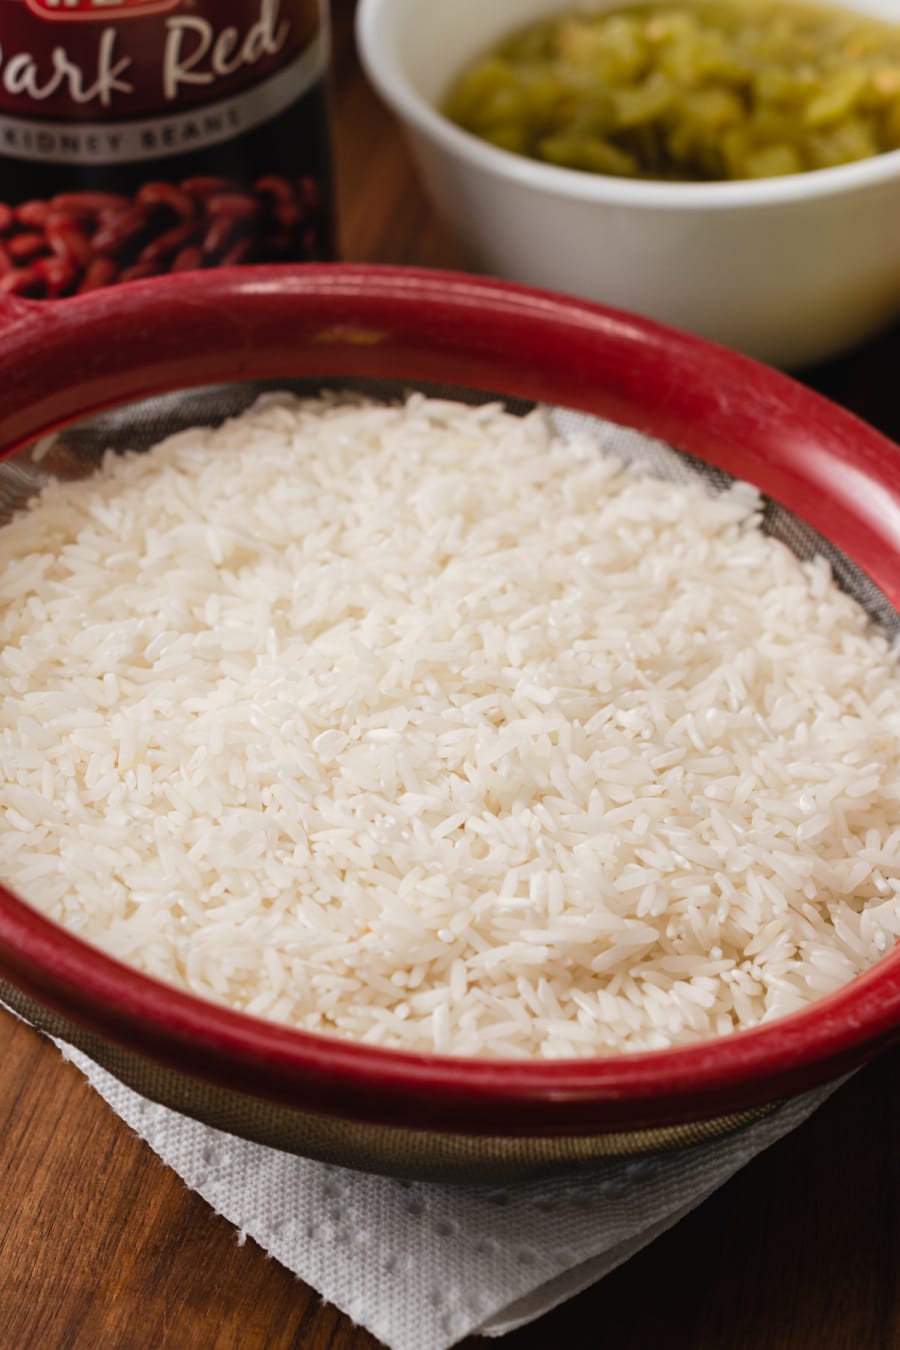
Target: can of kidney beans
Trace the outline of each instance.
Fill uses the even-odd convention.
[[[51,299],[160,273],[245,263],[326,260],[333,255],[332,187],[326,85],[328,46],[324,0],[0,0],[0,293]]]

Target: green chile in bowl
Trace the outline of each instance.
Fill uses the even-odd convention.
[[[562,167],[626,177],[684,181],[711,181],[771,177],[847,164],[900,148],[900,27],[853,12],[785,0],[671,0],[667,3],[638,3],[607,11],[572,11],[519,29],[474,62],[453,86],[443,108],[458,125],[499,147]]]
[[[434,0],[362,0],[357,21],[362,57],[375,86],[402,122],[432,203],[477,270],[597,300],[680,326],[775,364],[795,368],[826,359],[872,335],[900,314],[900,242],[895,225],[900,209],[900,150],[820,170],[732,182],[657,181],[586,172],[532,160],[491,144],[454,125],[441,109],[454,83],[473,61],[517,29],[571,10],[566,0],[497,0],[490,6],[461,0],[450,9]],[[849,0],[841,8],[886,21],[897,15],[891,0]],[[594,10],[621,9],[620,0],[593,6]]]

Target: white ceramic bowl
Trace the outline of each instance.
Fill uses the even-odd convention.
[[[464,65],[506,33],[537,18],[574,6],[569,0],[360,0],[357,32],[362,59],[371,81],[406,129],[421,176],[438,212],[478,270],[599,301],[671,323],[778,365],[797,368],[831,356],[861,341],[900,315],[900,150],[851,165],[788,177],[733,183],[675,184],[618,179],[557,168],[502,151],[457,128],[436,110],[444,94]],[[843,7],[888,19],[900,19],[900,0],[844,0]],[[623,0],[594,0],[591,8],[613,7]]]

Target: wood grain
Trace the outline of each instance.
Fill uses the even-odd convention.
[[[158,1161],[42,1038],[4,1014],[0,1018],[0,1350],[82,1350],[375,1350],[377,1343],[249,1242],[240,1248],[232,1229]],[[503,1342],[505,1350],[540,1350],[555,1343],[639,1350],[896,1350],[900,1345],[900,1055],[895,1052],[859,1074],[802,1128],[765,1154],[677,1227],[596,1287]],[[352,43],[352,4],[335,0],[334,119],[342,252],[349,259],[457,266],[461,259],[432,219],[393,123],[378,105],[360,74]],[[900,329],[865,350],[806,377],[813,383],[900,438],[900,400],[893,377],[900,355]]]

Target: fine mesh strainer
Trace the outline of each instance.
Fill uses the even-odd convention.
[[[839,581],[892,636],[900,623],[900,452],[877,433],[783,376],[693,338],[580,302],[472,277],[372,267],[313,266],[289,269],[243,269],[154,280],[61,303],[8,302],[1,313],[0,528],[49,476],[85,476],[106,448],[144,450],[172,431],[233,415],[270,387],[307,392],[346,386],[386,399],[414,389],[470,401],[501,397],[514,412],[547,403],[562,433],[589,424],[601,445],[667,479],[701,476],[713,491],[744,477],[768,494],[763,526],[802,556],[826,555]],[[896,951],[834,995],[769,1025],[687,1048],[578,1061],[508,1062],[404,1054],[293,1031],[211,1005],[133,972],[60,930],[0,887],[0,995],[34,1023],[79,1045],[139,1091],[228,1130],[318,1158],[397,1174],[465,1179],[536,1175],[590,1163],[599,1156],[691,1141],[738,1126],[782,1097],[840,1075],[900,1036],[900,953]],[[35,457],[29,446],[56,431]]]

